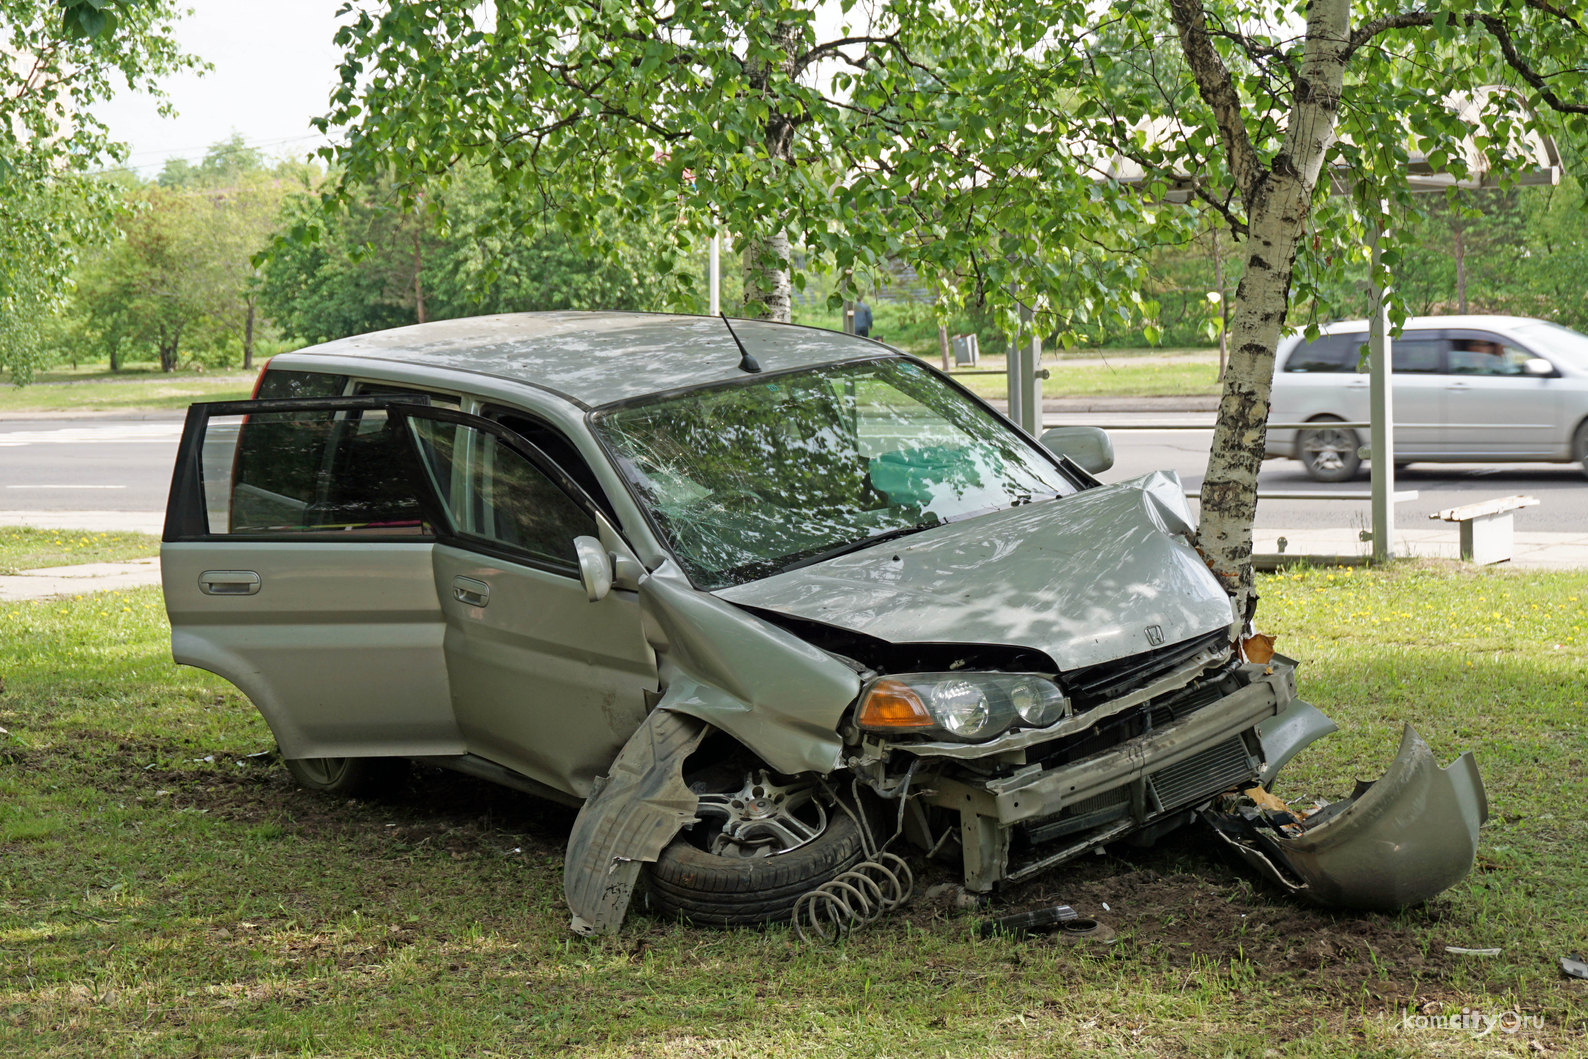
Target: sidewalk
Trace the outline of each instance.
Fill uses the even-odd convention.
[[[159,584],[161,579],[159,558],[149,558],[117,563],[96,563],[30,570],[18,575],[0,576],[0,601],[34,600],[69,597],[101,591],[126,589]]]
[[[1278,538],[1285,537],[1286,545],[1283,554],[1287,556],[1334,556],[1363,557],[1371,554],[1372,544],[1360,540],[1356,529],[1318,529],[1274,530],[1259,528],[1254,531],[1253,544],[1254,554],[1268,558],[1280,553]],[[1495,566],[1501,568],[1562,569],[1588,568],[1588,533],[1531,532],[1517,531],[1513,533],[1513,559]],[[1459,559],[1459,528],[1450,525],[1439,528],[1395,529],[1393,553],[1398,558],[1422,558]]]

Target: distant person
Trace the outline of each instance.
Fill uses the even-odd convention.
[[[854,309],[854,320],[855,334],[862,337],[869,337],[869,333],[873,324],[873,313],[869,306],[863,301],[858,301]]]

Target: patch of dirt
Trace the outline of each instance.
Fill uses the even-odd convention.
[[[1462,958],[1443,951],[1446,944],[1461,945],[1463,933],[1447,902],[1438,899],[1400,914],[1344,912],[1309,906],[1280,893],[1230,860],[1205,855],[1199,829],[1192,825],[1151,849],[1075,860],[1038,879],[995,895],[975,917],[992,917],[1068,904],[1082,917],[1098,920],[1118,932],[1113,944],[1084,946],[1095,954],[1155,962],[1168,969],[1199,969],[1212,965],[1250,965],[1258,982],[1288,981],[1295,987],[1362,999],[1388,1010],[1449,995],[1442,985]],[[924,910],[931,919],[948,919],[955,912],[941,908]],[[1066,944],[1047,936],[1035,935],[1030,944]],[[941,878],[926,881],[956,881],[945,869]]]

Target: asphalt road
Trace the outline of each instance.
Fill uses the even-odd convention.
[[[0,510],[63,511],[104,510],[157,512],[164,509],[182,423],[180,417],[169,420],[0,420]]]
[[[90,420],[0,421],[0,510],[63,511],[163,511],[182,423],[176,420]],[[1419,499],[1397,505],[1397,524],[1427,528],[1430,512],[1518,492],[1538,497],[1542,504],[1516,512],[1517,531],[1582,532],[1588,525],[1588,478],[1574,465],[1455,465],[1419,464],[1401,470],[1396,488],[1419,491]],[[1200,486],[1212,431],[1114,431],[1116,468],[1100,477],[1115,482],[1166,467],[1177,471],[1189,490]],[[1264,529],[1361,528],[1372,522],[1367,501],[1268,501],[1259,502],[1257,526]],[[1365,492],[1370,486],[1365,473],[1355,482],[1333,485],[1311,482],[1296,461],[1276,460],[1267,462],[1260,478],[1261,487],[1336,492]],[[1064,415],[1066,423],[1132,421],[1132,415]],[[1151,416],[1194,423],[1209,420],[1205,414]]]
[[[1396,505],[1395,524],[1407,528],[1430,528],[1429,513],[1519,493],[1537,497],[1541,504],[1514,512],[1516,531],[1582,533],[1588,526],[1588,479],[1575,464],[1444,464],[1422,463],[1401,468],[1396,477],[1396,491],[1416,490],[1419,498]],[[1173,468],[1189,491],[1201,487],[1213,431],[1209,430],[1111,431],[1116,457],[1115,468],[1099,477],[1106,481],[1122,481],[1156,469]],[[1259,500],[1256,521],[1258,529],[1370,528],[1372,504],[1364,500]],[[1314,482],[1306,476],[1297,460],[1267,460],[1259,476],[1259,488],[1339,493],[1366,493],[1372,488],[1366,468],[1353,482],[1333,484]],[[1046,418],[1077,424],[1093,421],[1116,424],[1137,418],[1127,415],[1050,415]],[[1208,421],[1211,416],[1162,414],[1138,418],[1189,422]]]

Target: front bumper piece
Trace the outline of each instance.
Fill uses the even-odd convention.
[[[1241,859],[1288,891],[1331,907],[1371,910],[1399,909],[1425,901],[1465,878],[1475,860],[1479,829],[1488,817],[1486,794],[1474,757],[1469,751],[1441,769],[1429,747],[1410,725],[1405,727],[1396,757],[1383,777],[1372,783],[1359,782],[1351,796],[1323,807],[1301,821],[1299,836],[1267,825],[1265,814],[1253,808],[1231,813],[1203,811],[1202,817]]]

